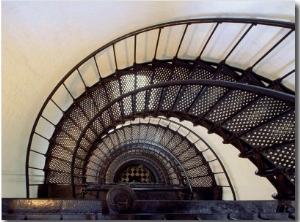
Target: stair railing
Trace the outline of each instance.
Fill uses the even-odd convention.
[[[260,19],[215,18],[209,19],[195,19],[171,22],[152,26],[135,31],[116,39],[101,47],[86,57],[71,69],[54,88],[42,106],[35,121],[30,135],[27,149],[26,164],[26,188],[27,197],[30,197],[30,187],[41,183],[34,184],[30,180],[30,171],[36,171],[40,176],[44,174],[43,162],[42,158],[47,159],[47,145],[51,140],[51,133],[56,129],[59,118],[63,116],[65,112],[73,102],[89,88],[98,83],[103,81],[105,77],[113,75],[118,70],[134,69],[137,64],[146,64],[156,60],[167,60],[171,62],[181,56],[185,58],[185,53],[181,54],[183,47],[187,40],[188,28],[194,25],[208,24],[212,26],[204,35],[205,42],[198,54],[194,52],[193,57],[200,59],[204,57],[209,58],[209,56],[203,56],[205,51],[211,42],[219,28],[224,24],[242,24],[248,27],[223,60],[225,62],[239,46],[252,30],[259,26],[278,28],[278,32],[284,30],[284,35],[272,46],[255,62],[249,66],[249,70],[251,70],[264,60],[268,55],[285,42],[287,38],[292,36],[295,32],[295,26],[293,23],[278,21],[272,21]],[[227,82],[205,80],[197,81],[196,84],[211,85],[215,85],[237,89],[245,90],[285,100],[294,103],[294,97],[290,95],[291,92],[281,83],[286,79],[296,72],[293,70],[274,80],[270,80],[266,77],[257,75],[257,77],[268,85],[278,85],[288,91],[289,93],[274,92],[274,90],[247,85]],[[157,87],[185,84],[195,84],[195,80],[185,80],[183,81],[173,81],[164,85],[164,83],[154,85]],[[172,37],[166,41],[167,34],[173,30],[180,29],[182,34],[178,35],[178,41],[174,46]],[[241,72],[241,68],[231,67],[237,72]],[[81,83],[75,87],[74,88],[73,81]],[[141,38],[150,39],[150,41],[143,42]],[[143,87],[143,90],[149,89],[154,86]],[[143,48],[146,48],[145,52],[138,51]],[[218,63],[211,61],[212,66]],[[122,51],[123,44],[127,47]],[[122,59],[122,54],[126,54],[125,58]],[[170,47],[174,53],[169,53]],[[41,141],[35,137],[37,137],[46,141]],[[135,90],[135,93],[143,91]],[[120,98],[124,98],[123,94]]]

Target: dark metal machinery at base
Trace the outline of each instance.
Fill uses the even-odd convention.
[[[284,202],[274,201],[161,201],[152,201],[134,200],[126,213],[115,214],[115,212],[111,211],[106,201],[92,200],[49,199],[12,199],[4,198],[2,201],[2,219],[5,220],[92,220],[183,220],[295,220],[295,201]]]

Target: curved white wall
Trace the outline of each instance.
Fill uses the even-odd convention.
[[[266,18],[294,22],[295,5],[293,1],[260,1],[133,1],[63,2],[2,2],[2,197],[25,197],[25,161],[28,139],[33,123],[42,104],[50,92],[62,77],[66,73],[83,58],[94,50],[115,38],[137,29],[162,22],[191,18],[214,17],[239,17]],[[245,180],[243,175],[254,174],[255,169],[247,161],[236,158],[228,159],[227,153],[220,154],[222,159],[235,164],[239,167],[233,166],[229,170],[242,176],[236,178],[234,182],[239,188],[238,195],[239,199],[271,199],[271,195],[276,190],[263,178]],[[215,143],[219,141],[213,137],[207,137],[210,142]],[[232,151],[235,156],[239,153]]]

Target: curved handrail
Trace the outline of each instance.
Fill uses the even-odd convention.
[[[278,27],[286,28],[291,30],[290,32],[295,30],[295,24],[293,23],[281,21],[273,21],[264,19],[232,18],[207,18],[203,19],[193,19],[177,21],[168,22],[156,25],[154,25],[131,32],[120,37],[112,41],[99,48],[87,56],[73,67],[61,80],[55,87],[49,95],[43,104],[37,116],[33,125],[28,144],[27,148],[26,163],[26,182],[27,188],[26,193],[29,198],[29,177],[28,179],[29,170],[28,172],[30,154],[32,141],[38,122],[42,115],[47,105],[59,88],[60,86],[64,85],[64,82],[82,65],[90,59],[94,57],[99,53],[103,51],[109,47],[113,46],[117,43],[130,37],[135,37],[139,34],[149,31],[157,29],[161,30],[166,27],[180,25],[186,25],[208,23],[213,23],[217,24],[226,23],[238,23],[256,25],[264,25]],[[279,96],[276,91],[275,94],[281,98],[286,97],[290,101],[294,100],[291,97],[282,95]],[[100,81],[101,80],[101,76],[99,72]],[[270,94],[271,92],[264,92]],[[244,90],[245,85],[243,85]],[[254,88],[250,90],[255,90]],[[136,44],[135,47],[136,50]]]

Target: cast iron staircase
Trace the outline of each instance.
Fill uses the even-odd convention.
[[[249,159],[257,168],[256,174],[267,178],[278,191],[273,197],[281,201],[295,201],[295,92],[284,85],[286,79],[290,78],[295,69],[272,80],[255,72],[255,67],[288,41],[294,41],[295,27],[293,23],[253,19],[199,19],[171,22],[146,28],[130,33],[111,42],[92,53],[75,66],[60,82],[45,101],[34,124],[29,142],[26,165],[27,185],[27,198],[31,197],[31,189],[39,187],[48,190],[57,185],[69,185],[67,197],[97,199],[97,189],[106,184],[115,185],[116,171],[113,172],[114,160],[123,155],[119,162],[131,157],[133,162],[138,159],[146,165],[162,170],[156,173],[156,181],[167,186],[179,186],[192,193],[195,188],[209,187],[214,190],[229,188],[235,201],[234,190],[225,169],[215,153],[214,160],[208,158],[195,142],[203,139],[198,135],[196,140],[189,137],[193,132],[188,129],[182,134],[179,129],[185,128],[179,123],[168,119],[172,117],[181,121],[187,121],[206,127],[209,133],[215,133],[222,137],[225,143],[230,143],[240,151],[240,157]],[[241,54],[248,49],[241,43],[257,29],[261,31],[261,27],[277,29],[276,41],[262,53],[260,47],[254,54],[255,61],[248,67],[234,65],[230,57],[236,57],[236,51]],[[211,59],[205,53],[213,43],[219,29],[225,25],[238,26],[239,30],[226,49],[221,60]],[[210,27],[202,40],[201,50],[193,56],[188,55],[189,43],[196,36],[188,29],[195,30],[209,25]],[[210,162],[216,160],[225,180],[224,184],[217,178],[217,174]],[[38,182],[33,174],[41,175],[44,179],[42,183]],[[166,121],[166,125],[154,124],[154,119]],[[171,128],[172,123],[177,127],[177,131]],[[183,199],[194,199],[188,195]],[[206,147],[213,154],[213,148]],[[207,183],[201,184],[208,177]],[[193,158],[198,161],[190,163]],[[215,199],[223,199],[219,196]]]

